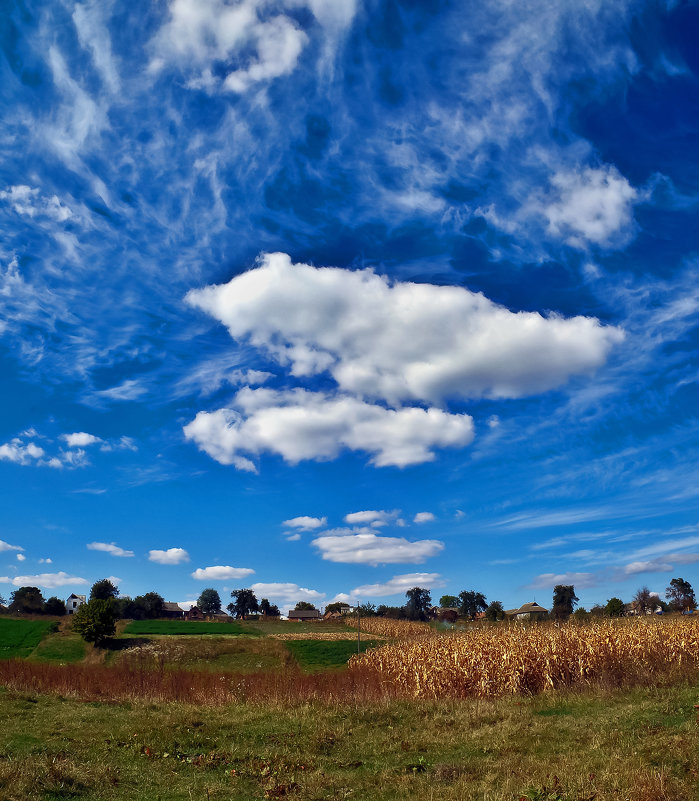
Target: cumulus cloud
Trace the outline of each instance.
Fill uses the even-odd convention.
[[[112,542],[112,543],[93,542],[86,545],[87,549],[104,552],[116,557],[134,557],[134,551],[124,549]]]
[[[23,185],[16,185],[0,191],[0,201],[4,201],[10,204],[14,211],[18,214],[32,218],[47,217],[57,222],[63,222],[72,216],[72,212],[67,206],[63,205],[56,195],[48,197],[41,194],[39,189]]]
[[[66,442],[68,447],[72,448],[79,447],[85,447],[102,441],[100,438],[94,435],[84,432],[75,432],[77,433],[66,434],[62,434],[61,438]]]
[[[428,589],[443,586],[445,582],[439,573],[410,573],[395,576],[383,583],[368,584],[359,586],[347,593],[341,593],[336,596],[337,601],[347,601],[396,595],[403,595],[410,589],[417,586]]]
[[[307,601],[316,604],[323,601],[325,594],[316,590],[303,587],[295,583],[285,582],[262,582],[252,584],[251,588],[258,599],[264,597],[283,606],[290,605],[294,605],[299,601]]]
[[[239,579],[244,578],[254,573],[254,570],[247,568],[238,568],[230,566],[222,566],[211,566],[204,568],[198,568],[191,574],[194,579],[201,580],[214,580]]]
[[[612,347],[623,340],[623,331],[590,317],[543,316],[537,312],[513,312],[461,287],[392,282],[369,269],[356,271],[292,263],[286,253],[263,254],[257,267],[232,279],[229,283],[190,291],[185,300],[225,324],[232,336],[264,351],[299,378],[329,371],[341,389],[355,395],[382,399],[394,405],[406,400],[436,403],[448,398],[516,398],[560,387],[573,375],[590,372],[604,363]]]
[[[20,438],[13,438],[11,441],[0,445],[0,461],[7,461],[22,465],[36,464],[45,454],[44,450],[33,442],[25,443]]]
[[[473,420],[468,414],[448,414],[440,409],[403,408],[398,410],[388,409],[345,396],[334,396],[302,390],[277,391],[265,389],[243,389],[237,393],[231,408],[199,413],[184,429],[185,436],[221,464],[233,464],[240,470],[257,471],[254,462],[249,458],[266,452],[278,454],[291,464],[306,460],[327,460],[338,456],[343,448],[369,453],[373,465],[402,467],[434,460],[436,448],[465,446],[473,440]]]
[[[45,573],[33,575],[16,576],[11,578],[3,577],[0,580],[18,587],[25,586],[37,586],[43,588],[54,588],[69,585],[84,585],[89,583],[87,579],[70,575],[62,571],[55,573]]]
[[[166,550],[159,550],[155,549],[149,551],[148,559],[159,564],[170,565],[175,565],[190,561],[188,552],[185,549],[174,547]]]
[[[16,555],[16,559],[21,562],[25,561],[26,560],[26,556],[25,555],[21,553],[17,553]]]
[[[436,518],[434,514],[430,512],[417,512],[413,519],[413,523],[420,524],[428,522],[432,522],[436,520]]]
[[[596,586],[599,580],[595,574],[587,572],[567,572],[560,574],[548,573],[540,574],[533,579],[529,584],[524,586],[527,589],[551,589],[558,584],[569,585],[573,585],[577,588],[587,588]]]
[[[326,535],[315,538],[312,543],[320,552],[324,560],[341,563],[377,565],[381,564],[420,563],[436,555],[443,550],[445,544],[436,540],[423,540],[411,542],[404,538],[378,536],[372,532],[346,535]]]
[[[38,560],[39,564],[50,564],[52,563],[52,559],[50,557],[48,558],[41,558]]]
[[[24,548],[20,546],[12,545],[0,539],[0,553],[8,551],[24,551]]]
[[[303,531],[311,531],[322,527],[328,522],[326,517],[321,518],[306,516],[300,516],[285,521],[281,524],[284,526]]]
[[[366,510],[345,514],[344,521],[350,525],[367,524],[375,528],[385,526],[394,521],[396,521],[400,513],[398,510],[389,511],[383,510]]]

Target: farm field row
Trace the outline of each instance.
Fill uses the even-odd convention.
[[[59,697],[0,690],[0,796],[7,801],[43,801],[68,797],[88,801],[255,801],[288,796],[299,801],[315,801],[357,798],[381,801],[469,801],[581,801],[588,798],[597,801],[695,801],[699,796],[699,751],[696,747],[698,688],[685,685],[659,689],[638,689],[606,693],[546,694],[531,698],[458,701],[397,701],[371,704],[315,703],[288,704],[240,703],[210,709],[188,704],[84,702]]]

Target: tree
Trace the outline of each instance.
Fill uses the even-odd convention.
[[[266,598],[262,598],[259,605],[259,609],[262,614],[267,617],[280,617],[280,611],[277,605],[273,604]]]
[[[555,585],[553,592],[553,604],[552,613],[554,618],[558,620],[567,620],[573,612],[575,606],[580,599],[575,594],[573,585]]]
[[[94,583],[91,589],[90,596],[90,600],[106,600],[115,599],[118,597],[119,593],[118,587],[109,579],[105,578]]]
[[[151,591],[133,599],[132,604],[133,617],[137,619],[152,619],[160,617],[163,613],[164,599],[157,593]]]
[[[633,607],[637,615],[646,615],[653,611],[658,604],[658,596],[650,591],[648,587],[645,585],[639,588],[633,597],[632,602]]]
[[[114,634],[116,629],[115,624],[117,617],[115,605],[111,599],[93,599],[79,607],[72,617],[72,627],[85,641],[100,645],[107,638]]]
[[[588,622],[591,618],[591,613],[583,607],[579,607],[572,615],[573,619],[579,622]]]
[[[369,602],[357,605],[357,611],[361,617],[375,617],[379,615],[378,611],[375,605]]]
[[[61,616],[66,615],[66,609],[64,601],[55,596],[51,596],[46,602],[44,606],[44,613],[48,615]]]
[[[233,616],[239,619],[245,619],[246,615],[251,613],[259,611],[259,605],[254,592],[250,589],[238,589],[231,592],[231,597],[234,599],[234,603],[229,604],[227,608]]]
[[[486,619],[490,621],[499,621],[503,620],[505,615],[503,607],[500,601],[495,600],[490,603],[485,611]]]
[[[430,593],[428,589],[417,587],[413,587],[405,593],[408,600],[405,606],[407,617],[412,620],[417,620],[426,621],[428,618],[428,613],[432,603]]]
[[[673,611],[686,611],[696,609],[696,598],[691,583],[681,578],[673,578],[666,590],[665,596],[670,602],[670,606]]]
[[[10,600],[9,611],[14,614],[43,614],[45,601],[39,588],[32,586],[24,586],[12,592],[10,596]]]
[[[440,597],[439,603],[441,608],[455,608],[459,606],[459,600],[457,596],[449,595],[444,595]]]
[[[613,617],[622,617],[625,613],[625,605],[623,601],[617,597],[613,597],[608,600],[604,608],[606,616]]]
[[[459,610],[461,614],[468,617],[473,621],[477,614],[486,610],[487,606],[486,598],[482,593],[473,591],[462,591],[459,595]]]
[[[296,611],[307,610],[314,610],[317,608],[311,603],[303,600],[297,602],[295,608]]]
[[[196,604],[203,614],[215,614],[221,612],[221,600],[218,592],[213,588],[207,588],[202,591]]]

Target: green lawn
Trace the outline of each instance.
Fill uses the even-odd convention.
[[[287,640],[283,642],[296,659],[300,667],[306,671],[313,672],[330,668],[336,668],[345,666],[352,655],[357,653],[357,640],[310,640]],[[377,641],[363,640],[360,647],[362,653],[366,650],[377,645]]]
[[[124,629],[124,634],[137,635],[227,635],[255,634],[255,631],[234,622],[206,622],[171,620],[145,620],[143,621],[131,621]]]
[[[53,620],[32,620],[0,618],[0,658],[8,658],[25,657],[32,653],[44,636],[50,631],[56,631],[57,623]]]
[[[39,661],[56,662],[65,664],[78,662],[84,659],[86,652],[86,643],[81,637],[70,630],[50,634],[42,640],[31,655],[32,659]]]
[[[74,699],[0,690],[0,797],[5,801],[264,801],[278,797],[298,801],[339,801],[344,798],[387,801],[696,801],[699,797],[696,705],[699,701],[699,687],[688,686],[595,694],[554,694],[483,701],[412,701],[356,704],[305,702],[296,705],[239,703],[218,709],[179,704],[83,703]]]

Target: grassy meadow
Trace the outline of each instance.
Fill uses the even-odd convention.
[[[0,798],[15,801],[71,799],[128,801],[251,801],[286,797],[303,801],[358,799],[438,801],[699,801],[699,628],[693,620],[656,620],[568,626],[485,626],[443,635],[424,625],[394,626],[381,621],[363,636],[358,657],[356,631],[339,623],[321,625],[256,620],[221,624],[236,636],[198,628],[208,624],[171,621],[120,622],[116,636],[102,649],[84,645],[63,618],[57,631],[50,621],[0,619],[0,641],[15,658],[0,660]],[[491,692],[498,675],[520,676]]]

